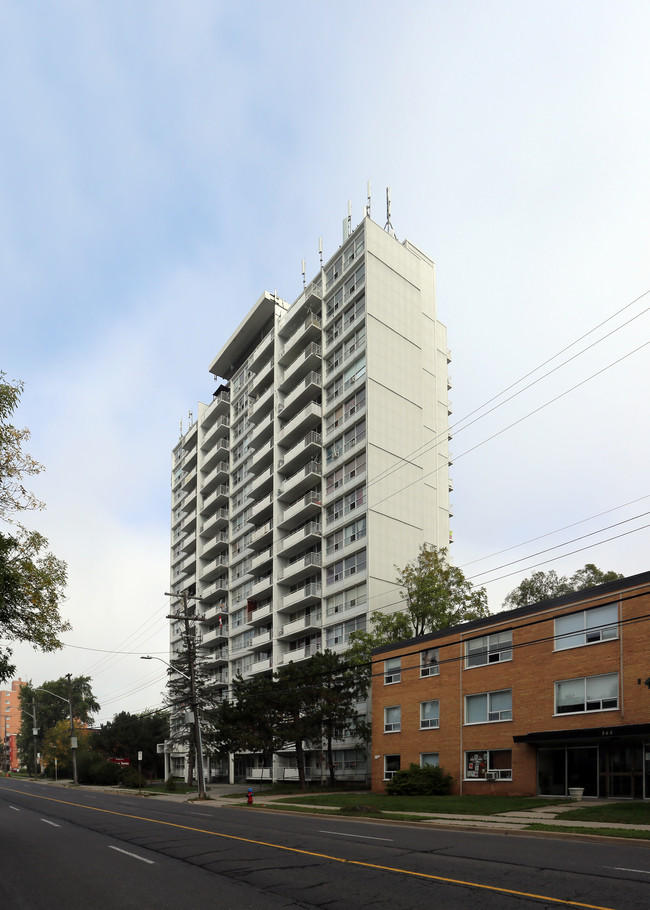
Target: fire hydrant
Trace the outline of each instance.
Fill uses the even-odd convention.
[[[252,788],[248,788],[247,795],[247,801],[248,805],[252,805],[253,803],[253,792]]]

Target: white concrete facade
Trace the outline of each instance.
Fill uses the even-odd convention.
[[[194,596],[204,662],[226,695],[231,680],[239,673],[246,677],[306,658],[320,649],[343,650],[353,629],[365,629],[372,610],[392,611],[401,608],[395,568],[415,558],[421,543],[449,545],[448,354],[445,328],[436,318],[433,262],[407,241],[400,243],[366,216],[291,306],[268,292],[260,298],[209,366],[218,384],[210,405],[199,404],[198,418],[173,448],[171,591]],[[339,767],[359,770],[358,755],[342,740]],[[171,622],[171,657],[181,645],[182,623]],[[245,777],[243,764],[234,773]]]

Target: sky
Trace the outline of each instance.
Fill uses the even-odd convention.
[[[644,0],[488,0],[298,3],[145,0],[0,2],[0,370],[26,384],[15,422],[32,430],[27,450],[47,468],[31,485],[48,508],[27,518],[68,565],[65,648],[47,656],[23,644],[13,648],[18,675],[37,684],[69,673],[91,675],[101,723],[121,712],[160,706],[167,672],[162,661],[141,662],[143,653],[167,657],[171,449],[214,386],[208,364],[264,290],[293,302],[302,290],[302,259],[311,278],[317,271],[319,237],[327,259],[337,249],[350,199],[353,225],[361,221],[370,180],[372,218],[384,226],[386,186],[391,188],[391,222],[400,241],[407,238],[436,261],[438,318],[446,325],[452,358],[453,562],[487,591],[491,610],[499,610],[506,594],[537,567],[569,575],[588,562],[629,575],[650,570],[650,484],[647,467],[650,432],[645,405],[650,384],[650,106],[650,5]]]

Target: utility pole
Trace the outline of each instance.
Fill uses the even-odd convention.
[[[78,785],[78,779],[76,753],[77,743],[76,737],[74,735],[72,700],[72,692],[71,675],[69,672],[66,676],[68,684],[68,699],[70,718],[70,729],[73,771],[73,780],[75,785]]]
[[[38,731],[36,715],[36,708],[35,697],[32,701],[33,736],[34,767],[34,776],[37,777],[38,760],[37,741]]]
[[[195,662],[195,649],[190,632],[190,621],[197,619],[188,615],[188,595],[186,591],[179,594],[165,592],[165,596],[173,597],[182,601],[183,613],[167,615],[166,619],[180,619],[184,620],[188,657],[191,705],[193,709],[195,750],[197,758],[197,771],[198,793],[199,800],[207,798],[205,786],[201,735],[199,717],[198,701],[196,691]]]

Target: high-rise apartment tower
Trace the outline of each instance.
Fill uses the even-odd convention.
[[[445,328],[436,318],[433,262],[408,241],[401,242],[366,216],[354,230],[346,229],[342,245],[291,305],[267,292],[259,299],[209,365],[217,384],[210,403],[198,405],[198,416],[173,449],[171,591],[190,595],[198,620],[194,623],[202,662],[227,695],[229,682],[238,674],[270,673],[287,662],[304,660],[319,649],[343,650],[352,631],[366,628],[372,610],[392,611],[402,608],[395,570],[416,557],[421,544],[449,545],[448,354]],[[339,768],[363,773],[350,743],[340,742]],[[254,777],[256,759],[248,755],[231,766],[230,775]],[[171,620],[171,658],[183,647],[184,623]],[[289,754],[274,772],[281,777],[292,764]],[[169,770],[180,772],[184,760],[178,751]]]

